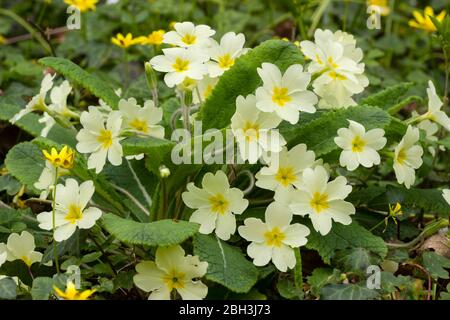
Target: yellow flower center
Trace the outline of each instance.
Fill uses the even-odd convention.
[[[271,246],[280,247],[282,243],[286,236],[285,235],[277,226],[270,231],[267,231],[264,235],[266,243],[266,245]]]
[[[322,194],[319,192],[314,192],[313,197],[310,202],[310,206],[315,210],[317,214],[326,209],[329,208],[328,197],[328,196],[326,193]]]
[[[21,259],[29,268],[32,264],[31,259],[27,256],[22,256]]]
[[[297,179],[296,174],[295,176],[293,167],[280,167],[275,177],[275,178],[282,186],[286,187],[295,182]]]
[[[404,148],[402,148],[398,153],[396,161],[401,165],[405,162],[407,157],[406,152]]]
[[[332,72],[329,72],[329,76],[334,79],[341,80],[346,80],[347,78],[346,76],[339,74],[334,71],[330,71]]]
[[[259,125],[255,123],[252,123],[247,121],[243,129],[245,135],[245,139],[249,142],[255,139],[259,139]]]
[[[189,34],[185,34],[181,39],[183,43],[184,43],[188,45],[192,45],[196,43],[197,37],[195,35]]]
[[[204,91],[204,98],[206,99],[212,92],[214,87],[212,85],[208,85],[206,89]]]
[[[332,57],[329,57],[327,60],[328,64],[333,68],[337,68],[338,66],[334,61]]]
[[[145,133],[149,132],[148,131],[148,127],[147,122],[137,118],[136,118],[130,122],[129,125],[138,131]]]
[[[234,60],[228,53],[218,58],[218,63],[220,68],[224,69],[228,69],[232,66],[233,66],[235,61]]]
[[[323,62],[320,58],[318,54],[316,54],[316,58],[317,64],[318,62],[321,66],[323,63]]]
[[[209,200],[211,206],[211,210],[214,212],[222,215],[226,213],[229,207],[229,201],[221,194],[216,194],[215,196],[211,196],[208,200]]]
[[[183,72],[188,70],[189,68],[189,61],[187,60],[182,59],[178,57],[177,57],[174,64],[172,66],[176,72]]]
[[[69,206],[69,210],[67,214],[64,218],[66,220],[73,224],[82,219],[83,215],[80,207],[76,204],[72,204]]]
[[[185,274],[176,270],[172,270],[163,277],[163,281],[169,290],[170,292],[174,289],[180,289],[184,288],[185,276]]]
[[[363,152],[366,144],[367,143],[363,140],[362,140],[360,136],[355,136],[352,142],[352,152]]]
[[[288,94],[288,89],[284,87],[278,88],[280,87],[275,87],[273,90],[272,101],[281,107],[282,107],[287,103],[291,101],[291,97]]]
[[[112,136],[112,132],[109,130],[101,129],[99,136],[98,135],[97,140],[102,146],[102,148],[107,149],[112,145],[113,141]]]

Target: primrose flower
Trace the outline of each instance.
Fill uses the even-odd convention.
[[[292,216],[287,206],[273,201],[267,208],[265,212],[265,223],[256,218],[246,218],[243,225],[238,228],[239,233],[245,240],[252,242],[247,248],[247,253],[253,260],[253,264],[257,266],[266,266],[271,260],[279,271],[285,272],[295,267],[296,261],[293,249],[304,245],[308,242],[306,237],[310,234],[310,230],[305,226],[298,223],[291,224]]]
[[[21,110],[9,120],[13,124],[27,114],[36,111],[45,111],[47,108],[45,101],[47,94],[50,90],[52,88],[53,84],[54,75],[46,74],[41,83],[41,86],[39,94],[34,96],[28,103],[25,108]]]
[[[263,112],[256,108],[256,97],[253,95],[249,95],[245,98],[239,95],[236,100],[236,111],[231,120],[231,128],[233,133],[236,138],[238,144],[241,157],[243,160],[247,160],[251,163],[256,163],[258,159],[262,156],[264,152],[280,152],[282,148],[286,143],[285,139],[282,136],[277,130],[273,130],[280,124],[281,120],[277,115],[271,113]]]
[[[214,35],[215,31],[206,25],[199,25],[195,26],[192,22],[178,22],[173,25],[174,31],[170,31],[164,34],[163,44],[165,43],[181,47],[187,47],[203,45],[209,43],[210,37]]]
[[[48,107],[48,109],[64,117],[71,117],[74,113],[68,109],[67,104],[67,98],[71,92],[72,88],[67,80],[65,80],[58,86],[53,87],[50,93],[50,97],[51,103]]]
[[[340,128],[337,132],[338,136],[334,138],[334,142],[343,150],[340,155],[340,165],[347,168],[347,170],[352,171],[356,169],[360,165],[361,165],[367,168],[380,164],[380,157],[377,151],[383,148],[386,144],[387,140],[384,136],[384,130],[378,128],[367,131],[364,126],[357,122],[352,120],[348,120],[350,124],[348,128]]]
[[[118,111],[114,111],[109,114],[106,120],[106,124],[102,113],[94,107],[90,107],[88,112],[85,111],[81,114],[80,121],[83,127],[78,133],[76,137],[78,141],[76,148],[81,153],[90,153],[88,160],[88,168],[90,169],[95,168],[96,172],[97,173],[101,172],[106,162],[106,157],[112,165],[117,166],[121,165],[122,161],[123,151],[120,142],[123,138],[119,137],[122,124],[122,114]]]
[[[47,198],[50,193],[52,186],[54,186],[57,181],[57,178],[69,173],[69,170],[62,168],[64,167],[59,167],[57,171],[55,166],[48,160],[45,162],[45,166],[37,182],[35,182],[33,186],[38,190],[42,190],[39,198],[43,200],[47,199]],[[57,173],[57,177],[56,176]]]
[[[256,89],[256,107],[264,112],[275,112],[281,118],[293,124],[297,123],[299,119],[299,112],[302,111],[310,113],[314,113],[316,110],[314,106],[318,100],[315,94],[307,90],[311,77],[310,73],[303,72],[303,67],[298,64],[290,66],[283,75],[276,65],[269,63],[263,63],[261,68],[256,69],[263,82],[263,86]]]
[[[207,68],[204,63],[209,60],[208,56],[194,48],[169,48],[167,49],[162,49],[164,54],[153,57],[150,61],[151,66],[156,70],[162,72],[166,72],[164,79],[167,86],[171,88],[182,83],[187,78],[200,81],[207,72]]]
[[[133,279],[137,287],[147,292],[151,292],[148,299],[151,300],[170,300],[171,294],[174,290],[180,295],[183,300],[200,300],[205,298],[209,288],[198,279],[205,275],[208,267],[208,262],[200,262],[199,257],[189,255],[185,256],[185,252],[181,246],[176,245],[168,247],[158,247],[155,256],[155,261],[142,261],[136,265],[136,269],[137,273]]]
[[[80,292],[76,289],[75,284],[71,281],[67,281],[66,287],[65,291],[63,291],[54,285],[53,288],[58,298],[62,299],[63,300],[88,300],[89,297],[96,291],[95,289],[91,290],[87,290]]]
[[[244,194],[239,188],[230,188],[227,176],[224,172],[219,170],[215,175],[209,172],[204,175],[201,189],[195,186],[192,182],[187,185],[187,191],[182,194],[182,198],[184,202],[188,207],[196,209],[192,214],[189,220],[191,222],[199,223],[200,227],[199,232],[205,234],[210,234],[215,230],[216,235],[223,240],[228,240],[233,233],[234,235],[236,228],[236,223],[235,214],[240,214],[248,207],[248,200],[244,199]]]
[[[237,34],[233,32],[229,32],[221,37],[220,44],[216,41],[212,39],[211,40],[209,48],[207,49],[210,56],[211,60],[206,63],[210,77],[216,77],[220,76],[227,70],[231,68],[234,64],[236,58],[243,54],[247,51],[244,47],[245,41],[245,36],[241,33]]]
[[[48,134],[56,122],[55,119],[46,112],[43,112],[42,116],[38,119],[38,122],[42,124],[44,124],[44,129],[43,127],[40,133],[40,136],[45,137],[47,137]]]
[[[23,231],[20,235],[16,233],[10,234],[7,240],[6,244],[0,242],[0,265],[2,264],[2,259],[6,259],[3,262],[7,261],[22,260],[29,268],[34,263],[41,262],[43,255],[41,252],[34,251],[35,247],[35,241],[33,235],[26,231]]]
[[[45,159],[49,161],[53,166],[58,168],[61,167],[65,169],[70,169],[73,167],[75,154],[73,150],[67,146],[64,146],[59,153],[56,149],[57,148],[51,148],[51,150],[49,153],[46,149],[42,151],[45,158]]]
[[[145,101],[144,106],[140,108],[135,98],[129,98],[128,100],[122,99],[119,102],[119,111],[122,115],[123,121],[122,126],[126,129],[130,129],[139,133],[159,138],[164,138],[164,127],[157,125],[162,119],[163,115],[162,109],[155,107],[152,100]]]
[[[218,82],[219,78],[212,78],[208,76],[203,76],[205,77],[201,80],[197,81],[196,86],[197,89],[195,93],[193,93],[193,103],[197,104],[201,102],[203,102],[209,97],[213,90],[215,86]]]
[[[122,35],[124,34],[118,33],[116,36],[111,38],[111,42],[117,46],[126,49],[134,45],[139,44],[141,43],[141,39],[139,37],[137,38],[133,38],[133,34],[129,33],[125,36]]]
[[[404,184],[408,190],[413,183],[414,183],[415,179],[415,169],[417,169],[421,166],[423,162],[422,160],[423,150],[420,145],[416,144],[419,140],[419,129],[408,126],[406,133],[400,142],[395,148],[394,155],[394,162],[393,166],[397,180],[399,184]]]
[[[270,161],[269,166],[263,167],[261,169],[256,175],[256,186],[261,188],[275,191],[275,200],[279,197],[285,198],[286,194],[295,189],[294,186],[299,187],[301,182],[303,170],[313,166],[315,162],[315,152],[308,150],[306,144],[298,144],[289,151],[285,148],[280,152],[276,158],[279,161]]]
[[[71,6],[75,6],[81,12],[92,10],[94,11],[96,9],[96,5],[98,1],[99,0],[64,0],[65,3]]]
[[[65,181],[66,185],[58,184],[56,187],[55,227],[56,226],[54,236],[56,241],[60,242],[69,238],[76,231],[77,227],[81,229],[88,229],[92,228],[97,220],[101,217],[102,213],[98,208],[94,207],[86,208],[91,198],[95,191],[93,181],[90,180],[83,182],[80,186],[75,179],[70,178]],[[53,226],[52,212],[41,212],[37,217],[40,229],[48,230],[52,230]]]
[[[341,175],[334,180],[329,182],[329,174],[323,166],[318,166],[313,169],[308,168],[304,170],[302,179],[303,183],[299,190],[293,191],[292,202],[289,206],[293,213],[303,216],[308,215],[313,225],[314,229],[324,236],[330,232],[332,225],[332,220],[348,226],[352,221],[350,215],[355,214],[355,207],[351,203],[344,200],[352,190],[351,186],[347,184],[347,179]]]
[[[376,7],[379,11],[379,12],[382,16],[386,16],[389,15],[390,11],[389,2],[388,0],[367,0],[367,7],[371,8]]]
[[[442,190],[442,195],[445,201],[450,205],[450,189],[446,189]]]
[[[142,36],[138,37],[140,44],[145,45],[161,45],[163,42],[165,31],[163,30],[157,30],[146,36]]]
[[[429,87],[427,88],[428,100],[429,98],[428,107],[428,111],[419,118],[424,119],[428,119],[437,123],[444,127],[445,129],[450,131],[450,119],[445,112],[441,110],[443,103],[440,99],[436,92],[435,86],[431,80],[428,83]]]
[[[413,15],[415,19],[416,20],[410,20],[409,22],[409,26],[420,29],[424,30],[431,33],[437,31],[436,27],[430,17],[432,17],[436,18],[439,22],[443,21],[446,15],[446,11],[444,10],[443,10],[436,16],[432,7],[431,6],[427,6],[424,10],[424,11],[423,15],[420,11],[416,10],[413,11]]]

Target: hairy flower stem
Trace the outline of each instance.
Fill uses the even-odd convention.
[[[295,254],[296,262],[296,264],[294,268],[294,282],[295,286],[299,293],[299,298],[302,299],[304,298],[303,286],[302,265],[302,261],[300,249],[299,247],[298,249],[294,250]]]
[[[55,173],[53,190],[52,203],[52,220],[53,240],[53,249],[55,264],[57,272],[57,274],[60,274],[59,264],[57,248],[57,244],[55,239],[56,221],[56,194],[58,175],[58,167],[55,167]]]
[[[448,54],[446,49],[444,46],[443,50],[445,62],[445,85],[443,102],[446,107],[448,104],[448,92],[449,74],[449,63]]]
[[[189,107],[186,103],[186,93],[183,89],[183,91],[181,91],[180,96],[182,112],[183,120],[183,126],[186,130],[190,131],[190,126],[189,115],[190,117]]]

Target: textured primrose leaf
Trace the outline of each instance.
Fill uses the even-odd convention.
[[[174,142],[169,140],[152,137],[129,137],[121,142],[125,155],[134,155],[142,153],[149,154],[152,156],[158,155],[162,157],[169,152],[175,144]]]
[[[194,254],[199,256],[201,261],[208,261],[208,269],[205,277],[209,280],[220,284],[234,292],[239,293],[246,293],[251,289],[258,279],[258,269],[249,261],[245,257],[238,249],[228,244],[214,236],[198,234],[194,238]]]
[[[6,299],[11,300],[16,298],[17,296],[16,288],[17,286],[13,279],[11,278],[4,278],[0,280],[0,299]]]
[[[449,279],[449,272],[445,269],[450,269],[450,259],[447,258],[436,253],[431,251],[428,251],[423,253],[422,257],[423,261],[423,266],[429,271],[431,276],[435,279],[441,278],[444,279]]]
[[[38,277],[33,280],[33,282],[31,290],[31,295],[33,300],[48,300],[50,296],[53,292],[53,288],[54,282],[52,278],[46,277]]]
[[[376,106],[381,108],[387,110],[399,104],[403,99],[405,95],[408,91],[414,84],[411,82],[407,82],[403,83],[400,83],[380,91],[367,97],[362,99],[359,103],[361,105],[366,104],[364,105]]]
[[[188,221],[161,220],[149,223],[142,223],[122,218],[112,214],[105,214],[102,219],[104,228],[119,240],[126,243],[132,244],[154,246],[168,246],[178,244],[184,241],[195,234],[198,229],[198,224],[187,222]]]
[[[364,283],[362,284],[331,284],[326,286],[321,289],[321,298],[324,300],[373,300],[379,296],[377,290],[367,288]]]
[[[363,248],[378,255],[383,259],[386,255],[388,250],[382,238],[375,236],[369,231],[358,224],[358,223],[354,221],[349,225],[344,225],[334,222],[331,231],[325,236],[320,235],[313,227],[310,227],[311,232],[306,247],[317,251],[325,263],[330,264],[330,260],[335,256],[337,250],[341,250],[349,248]]]
[[[108,105],[114,109],[117,109],[119,98],[114,92],[114,90],[106,83],[97,77],[89,73],[71,61],[63,58],[55,57],[40,58],[39,63],[56,71],[72,82],[88,90],[95,96],[105,101]]]
[[[311,288],[310,290],[314,295],[319,296],[321,288],[328,284],[336,284],[340,280],[340,276],[341,272],[337,269],[325,268],[317,268],[313,270],[311,275],[307,277],[307,281]]]
[[[276,65],[283,71],[293,64],[303,64],[303,57],[299,49],[289,42],[280,40],[268,40],[237,59],[233,67],[224,73],[210,95],[206,100],[199,113],[199,117],[203,122],[203,130],[214,128],[221,129],[226,127],[230,122],[231,118],[235,111],[235,106],[236,98],[240,95],[245,96],[252,93],[260,86],[262,82],[257,72],[257,68],[264,62],[272,63]]]
[[[375,128],[383,128],[390,123],[391,119],[388,113],[376,107],[364,106],[356,106],[343,109],[324,111],[318,111],[313,114],[302,114],[299,123],[293,126],[285,123],[280,127],[280,131],[287,141],[290,148],[300,143],[305,143],[309,149],[315,151],[317,157],[338,149],[338,147],[333,140],[337,135],[338,128],[348,127],[349,123],[347,120],[353,120],[362,124],[368,130]]]

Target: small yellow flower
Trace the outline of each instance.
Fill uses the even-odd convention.
[[[94,10],[96,9],[96,5],[98,1],[99,0],[64,0],[64,2],[70,6],[74,6],[82,12],[84,12],[90,10]]]
[[[95,289],[91,290],[86,290],[82,292],[79,292],[76,288],[74,283],[68,280],[67,284],[65,292],[64,292],[57,287],[55,285],[53,288],[57,296],[65,300],[88,300],[89,297],[96,291]]]
[[[383,232],[385,232],[386,231],[389,219],[389,218],[393,218],[392,219],[397,226],[397,221],[398,217],[402,215],[403,213],[401,209],[401,204],[397,202],[395,205],[393,205],[389,204],[389,214],[385,219],[385,228]]]
[[[0,45],[6,44],[6,38],[0,34]]]
[[[415,19],[416,20],[410,20],[408,25],[414,28],[422,29],[428,32],[434,32],[437,30],[430,17],[434,17],[440,22],[442,22],[446,15],[446,11],[444,10],[439,13],[440,14],[436,16],[432,7],[428,6],[427,6],[424,11],[424,12],[423,16],[420,11],[416,10],[413,11],[413,15]]]
[[[52,148],[50,153],[46,150],[42,151],[45,158],[50,162],[51,162],[54,167],[61,167],[65,169],[70,169],[73,167],[75,154],[74,151],[66,146],[64,146],[59,153],[57,152],[56,148]]]
[[[153,32],[147,36],[142,36],[137,38],[140,42],[140,44],[147,45],[160,45],[162,44],[165,32],[164,30],[158,30]]]
[[[169,23],[169,28],[173,30],[174,30],[174,27],[177,22],[178,21],[173,21]]]
[[[140,38],[142,37],[134,38],[133,39],[133,35],[130,33],[128,33],[125,37],[120,33],[119,32],[116,36],[111,38],[111,42],[116,45],[122,48],[124,48],[126,49],[133,45],[140,44],[141,39]]]
[[[367,2],[367,6],[369,7],[374,6],[378,7],[382,16],[386,16],[389,15],[390,11],[389,2],[388,0],[368,0]]]

